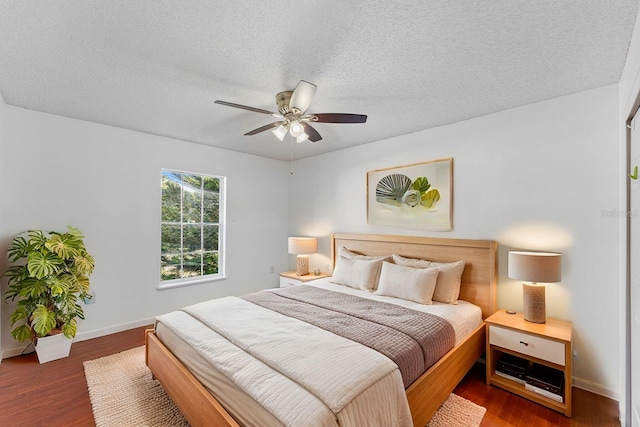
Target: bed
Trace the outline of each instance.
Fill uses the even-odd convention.
[[[441,262],[465,261],[460,290],[460,300],[469,302],[480,308],[482,320],[495,312],[496,258],[496,242],[484,240],[426,238],[427,237],[351,234],[334,234],[331,239],[334,264],[340,247],[345,247],[356,253],[371,256],[380,256],[396,254],[409,258],[425,259]],[[195,376],[202,377],[202,370],[192,366],[193,374],[173,353],[171,335],[159,329],[146,332],[146,361],[151,371],[193,426],[205,425],[240,426],[225,408],[238,398],[227,385],[222,385],[216,399]],[[470,368],[484,351],[485,339],[485,327],[483,322],[463,339],[457,339],[455,346],[407,387],[402,394],[402,401],[398,405],[407,405],[413,425],[424,426]],[[380,383],[388,380],[381,375]]]

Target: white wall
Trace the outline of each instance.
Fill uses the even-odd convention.
[[[0,138],[2,150],[0,176],[0,214],[4,217],[0,225],[0,253],[5,253],[11,237],[26,229],[64,230],[68,223],[79,228],[85,233],[87,248],[97,261],[91,280],[97,303],[85,307],[86,320],[80,323],[78,338],[86,338],[146,323],[155,315],[210,298],[243,293],[278,284],[278,272],[287,269],[288,258],[286,246],[289,167],[287,163],[53,115],[7,106],[0,106],[0,123],[5,123]],[[227,279],[175,289],[159,290],[160,206],[160,168],[167,168],[227,176]],[[12,307],[2,302],[2,340],[5,357],[24,347],[10,338],[8,320]],[[0,260],[0,271],[5,271],[6,261],[3,256]]]
[[[578,355],[574,365],[576,385],[617,399],[620,388],[619,366],[621,342],[619,316],[620,308],[620,207],[618,97],[617,84],[474,119],[302,160],[295,163],[296,179],[291,181],[289,200],[290,233],[320,237],[319,253],[311,257],[311,267],[327,270],[330,255],[329,236],[332,232],[377,233],[487,239],[497,240],[499,244],[498,307],[522,310],[522,284],[507,277],[507,251],[514,248],[563,252],[563,283],[547,286],[547,311],[549,316],[572,320],[574,324],[574,345]],[[366,171],[436,159],[454,157],[454,230],[449,232],[428,232],[373,226],[366,224]]]

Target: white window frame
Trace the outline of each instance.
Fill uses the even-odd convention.
[[[197,276],[163,280],[161,278],[157,289],[168,289],[198,284],[206,282],[211,282],[226,279],[225,269],[226,239],[226,177],[222,176],[192,172],[173,169],[167,169],[163,168],[160,175],[162,183],[162,175],[166,172],[184,175],[193,175],[201,177],[215,178],[219,180],[219,200],[218,225],[218,273]],[[183,226],[190,223],[184,222],[182,208],[184,200],[183,196],[184,188],[181,184],[180,209],[180,223],[175,223]],[[161,209],[160,210],[160,229],[165,223],[162,219],[162,186],[160,192]],[[201,219],[200,226],[203,226],[202,216],[203,214],[203,207],[201,204]],[[157,260],[161,261],[162,255],[162,250],[160,247],[160,254]],[[201,248],[202,248],[204,236],[201,232]],[[183,233],[181,233],[181,239],[183,239]],[[160,241],[162,246],[162,234]],[[204,197],[204,192],[201,196]]]

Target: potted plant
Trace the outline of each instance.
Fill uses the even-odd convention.
[[[94,269],[94,259],[85,249],[83,233],[76,228],[68,226],[65,233],[32,230],[24,232],[15,237],[9,245],[8,254],[9,260],[16,265],[11,266],[5,274],[8,278],[9,288],[5,295],[5,300],[18,300],[16,308],[10,318],[12,327],[21,320],[25,321],[11,331],[13,338],[21,342],[31,339],[36,349],[40,363],[68,356],[72,340],[77,332],[77,318],[85,319],[83,309],[78,303],[79,298],[88,299],[90,284],[88,277]],[[50,352],[48,347],[53,341],[56,347]]]

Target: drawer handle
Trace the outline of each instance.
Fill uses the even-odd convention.
[[[519,341],[520,343],[526,346],[530,345],[529,344],[529,343],[523,341]]]

